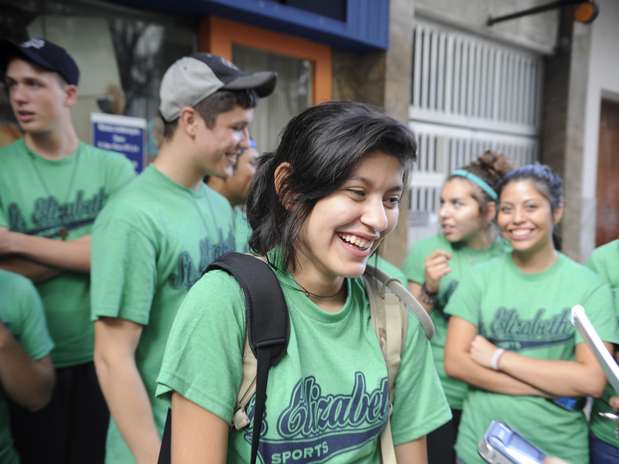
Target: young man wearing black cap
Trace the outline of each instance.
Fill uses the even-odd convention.
[[[89,311],[90,235],[95,218],[109,197],[134,178],[131,163],[121,155],[104,151],[79,141],[71,120],[71,108],[77,102],[78,66],[65,49],[44,39],[34,38],[20,44],[7,41],[0,41],[0,65],[11,106],[24,135],[22,139],[0,150],[0,266],[27,276],[35,282],[42,298],[48,325],[55,347],[51,354],[56,370],[57,383],[50,405],[33,415],[18,409],[13,410],[13,424],[17,447],[23,462],[69,463],[100,462],[103,458],[105,433],[109,415],[97,382],[93,362],[93,331]]]
[[[188,290],[212,261],[235,247],[230,204],[201,181],[206,175],[224,178],[231,175],[239,153],[248,147],[248,127],[258,98],[267,96],[274,90],[276,75],[270,72],[246,74],[222,58],[204,52],[180,59],[169,68],[162,79],[160,112],[164,122],[164,140],[157,158],[131,185],[109,203],[96,222],[93,235],[92,310],[95,323],[95,362],[100,382],[112,415],[108,435],[106,461],[115,464],[156,462],[167,407],[155,396],[155,384],[168,334],[178,306]]]

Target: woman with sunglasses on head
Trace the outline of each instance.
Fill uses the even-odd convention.
[[[619,428],[619,423],[604,417],[600,414],[616,413],[619,409],[619,394],[608,383],[602,397],[594,400],[590,423],[590,464],[607,464],[619,462],[619,436],[617,432]],[[619,317],[619,239],[596,248],[586,264],[610,285],[613,292],[617,317]],[[619,362],[619,347],[615,345],[615,357]]]
[[[552,235],[563,213],[564,207],[561,179],[546,166],[534,164],[513,170],[504,177],[498,186],[499,204],[497,222],[502,235],[512,247],[512,252],[478,265],[461,282],[446,308],[450,317],[445,354],[445,369],[447,374],[468,383],[469,389],[464,405],[456,446],[457,457],[466,464],[483,462],[477,452],[477,446],[491,420],[503,421],[548,454],[577,463],[588,463],[587,421],[578,400],[588,396],[600,396],[605,384],[605,376],[594,355],[570,322],[571,307],[577,304],[584,306],[586,313],[608,347],[617,340],[617,318],[612,307],[612,297],[609,286],[590,270],[556,251]]]
[[[306,110],[288,122],[276,151],[261,158],[250,192],[247,213],[253,232],[249,243],[253,251],[267,258],[281,286],[289,309],[290,333],[286,354],[270,372],[260,452],[262,462],[378,463],[380,459],[378,437],[386,423],[389,412],[386,366],[370,316],[368,299],[362,278],[369,258],[397,222],[400,202],[416,149],[413,135],[406,126],[364,105],[350,102],[329,102]],[[172,423],[172,458],[174,463],[217,462],[249,462],[251,432],[229,428],[241,380],[245,332],[245,306],[241,288],[229,274],[212,270],[191,289],[172,328],[158,382],[160,395],[171,399]],[[391,428],[398,463],[420,463],[426,460],[425,435],[448,420],[450,415],[432,360],[429,344],[418,321],[410,312],[391,416]],[[247,414],[252,416],[252,401]]]
[[[437,331],[431,342],[434,360],[453,415],[452,420],[430,434],[427,439],[430,463],[455,463],[454,447],[462,406],[467,388],[466,384],[446,375],[444,369],[444,350],[448,319],[443,311],[459,282],[474,264],[485,261],[508,251],[503,240],[498,236],[494,223],[497,201],[495,187],[501,178],[510,170],[511,166],[504,156],[489,150],[469,164],[453,172],[444,183],[441,193],[440,208],[438,213],[441,229],[440,233],[415,243],[404,264],[404,270],[409,282],[409,288],[430,313]]]

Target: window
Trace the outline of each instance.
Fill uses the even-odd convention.
[[[60,1],[38,0],[25,2],[10,0],[8,6],[3,6],[0,35],[18,41],[37,36],[46,38],[66,48],[75,59],[81,71],[78,102],[73,111],[74,121],[79,137],[86,141],[91,141],[90,113],[101,111],[144,118],[149,126],[149,156],[157,153],[157,127],[160,123],[158,115],[160,82],[165,70],[179,57],[193,52],[196,48],[196,32],[199,25],[196,21],[148,13],[97,2]],[[0,114],[5,126],[10,123],[12,116],[5,92],[0,97]]]
[[[409,221],[411,229],[409,236],[417,240],[436,233],[440,193],[443,182],[452,171],[469,163],[489,148],[505,154],[515,166],[533,162],[538,156],[538,138],[541,95],[542,57],[538,54],[496,42],[420,18],[416,24],[413,40],[413,75],[411,81],[410,123],[416,134],[418,143],[418,159],[412,179]]]
[[[200,39],[200,48],[227,58],[246,71],[261,71],[272,70],[278,72],[278,81],[275,93],[258,105],[251,128],[252,135],[257,141],[259,152],[275,150],[280,132],[288,120],[309,106],[330,99],[332,88],[331,51],[329,47],[296,37],[265,30],[244,24],[234,22],[215,17],[204,19],[201,26]]]

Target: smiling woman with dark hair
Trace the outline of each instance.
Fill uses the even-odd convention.
[[[467,464],[484,462],[476,451],[478,443],[492,419],[506,423],[548,454],[577,463],[589,462],[586,418],[579,400],[587,396],[600,396],[605,384],[605,376],[594,355],[570,322],[570,310],[575,304],[583,305],[592,323],[608,346],[619,339],[610,287],[591,271],[555,250],[552,234],[563,213],[564,207],[561,179],[546,166],[534,164],[513,170],[504,177],[498,187],[499,198],[498,225],[503,236],[512,247],[512,252],[476,266],[460,283],[445,310],[450,316],[445,353],[445,369],[447,374],[468,383],[470,387],[464,405],[456,446],[457,457]]]
[[[288,122],[277,151],[261,158],[249,197],[248,216],[253,232],[249,245],[256,254],[266,256],[277,277],[289,309],[290,337],[285,356],[271,371],[267,391],[268,400],[259,450],[263,462],[282,462],[294,458],[297,462],[380,463],[379,436],[387,422],[390,408],[386,366],[371,318],[365,286],[362,279],[369,258],[397,223],[401,198],[416,151],[414,136],[406,126],[360,103],[330,102],[308,109]],[[181,307],[171,333],[159,379],[159,395],[172,400],[172,458],[174,463],[217,462],[249,462],[251,433],[230,428],[242,375],[245,337],[245,305],[242,291],[232,277],[221,271],[211,271],[192,288]],[[408,312],[410,322],[405,337],[391,417],[391,429],[398,463],[417,463],[426,461],[425,435],[449,419],[449,411],[433,365],[429,344],[416,318]],[[253,400],[246,411],[252,417]]]

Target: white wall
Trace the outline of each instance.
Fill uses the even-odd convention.
[[[595,204],[599,128],[601,99],[605,97],[619,102],[619,0],[598,0],[600,15],[591,26],[577,26],[581,27],[592,27],[591,36],[591,46],[587,90],[587,97],[585,122],[583,168],[582,172],[582,183],[583,207],[581,213],[581,220],[582,232],[580,238],[581,255],[585,258],[589,256],[595,245],[595,221],[596,213]]]
[[[558,24],[558,14],[557,9],[500,23],[487,27],[486,22],[489,16],[496,17],[535,7],[549,3],[549,0],[415,0],[415,14],[430,19],[436,19],[453,26],[458,26],[482,35],[543,53],[552,53],[556,39]]]

